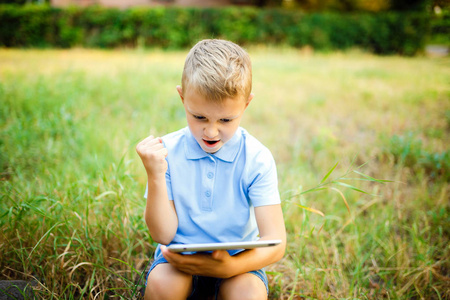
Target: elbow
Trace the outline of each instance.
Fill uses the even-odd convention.
[[[287,244],[285,240],[280,246],[280,259],[284,257],[286,250],[286,248]]]
[[[146,223],[150,233],[151,239],[155,242],[163,245],[167,245],[171,243],[175,236],[176,232],[176,230],[173,232],[166,230],[168,229],[160,228],[155,228],[154,224],[149,220],[145,218]]]
[[[157,243],[162,245],[166,245],[171,244],[169,243],[173,240],[172,239],[168,239],[163,237],[155,236],[152,235],[152,240]]]
[[[283,258],[285,254],[286,250],[286,242],[285,240],[282,244],[278,245],[278,250],[273,257],[275,263],[276,262],[277,262]]]
[[[284,256],[286,252],[287,246],[287,239],[285,235],[283,241],[281,245],[280,256],[281,256],[280,258],[281,260]]]
[[[150,230],[150,228],[149,228],[151,239],[155,242],[162,245],[167,245],[171,243],[174,237],[175,236],[168,233],[155,230]]]

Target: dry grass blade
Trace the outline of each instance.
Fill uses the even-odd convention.
[[[95,196],[95,200],[99,200],[106,196],[111,195],[113,195],[117,196],[117,193],[113,191],[108,191],[104,192],[96,197]]]
[[[62,223],[57,223],[51,227],[40,239],[33,248],[30,252],[28,256],[28,258],[29,260],[31,256],[34,251],[39,245],[44,238],[55,228],[60,225],[62,225]]]
[[[322,212],[316,209],[308,207],[298,204],[296,204],[297,206],[301,208],[320,215],[323,217],[325,217],[325,214]]]
[[[338,193],[339,193],[345,204],[349,213],[351,213],[350,210],[348,203],[344,195],[339,189],[332,187],[329,188],[337,192]]]
[[[324,222],[319,229],[317,233],[318,234],[320,234],[325,225],[326,222]]]
[[[72,237],[69,241],[63,253],[58,256],[58,259],[61,258],[61,264],[60,262],[61,268],[64,268],[64,263],[65,255],[69,253],[69,250],[71,245],[76,232],[76,230],[73,231]]]
[[[93,265],[92,263],[88,262],[84,262],[80,263],[77,265],[71,268],[72,270],[69,274],[69,278],[71,278],[73,274],[76,269],[83,265]]]
[[[358,215],[362,213],[366,210],[371,206],[381,201],[381,199],[380,198],[376,198],[369,202],[360,209],[356,214],[349,218],[339,230],[336,234],[335,236],[339,236],[348,225],[353,222],[353,221],[356,217]]]
[[[50,294],[56,297],[57,299],[57,294],[51,291],[40,281],[34,276],[14,269],[7,266],[5,269],[8,269],[14,272],[24,275],[24,276],[32,278],[35,282],[37,282],[42,289],[47,291]]]

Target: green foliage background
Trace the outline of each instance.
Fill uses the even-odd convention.
[[[328,12],[307,14],[300,11],[271,8],[260,9],[249,7],[230,7],[218,9],[208,8],[133,8],[122,10],[94,6],[85,8],[74,7],[63,9],[42,5],[15,6],[3,4],[0,8],[0,45],[8,47],[56,47],[63,48],[76,46],[109,48],[126,47],[158,47],[176,49],[189,47],[204,38],[223,38],[245,45],[269,44],[299,47],[310,46],[318,50],[340,50],[357,47],[380,54],[393,54],[414,55],[423,49],[430,30],[430,18],[428,14],[420,12],[407,12],[353,13],[341,14]]]

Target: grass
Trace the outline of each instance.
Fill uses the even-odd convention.
[[[450,71],[448,58],[406,58],[395,56],[379,57],[356,51],[345,53],[314,54],[290,49],[252,48],[255,99],[248,108],[242,125],[271,149],[277,162],[281,194],[288,236],[288,249],[284,259],[268,268],[271,299],[450,299],[449,195]],[[136,278],[141,275],[155,247],[143,221],[145,173],[134,150],[138,141],[151,133],[161,135],[185,126],[184,113],[176,92],[186,52],[67,50],[0,50],[0,279],[23,279],[37,281],[35,292],[39,299],[99,299],[114,298],[131,299],[137,296]],[[387,179],[393,182],[374,181],[370,178]]]

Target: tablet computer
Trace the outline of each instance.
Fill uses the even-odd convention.
[[[260,240],[258,241],[234,242],[212,243],[187,244],[174,244],[167,247],[171,252],[199,252],[219,250],[232,250],[247,249],[251,249],[259,247],[266,247],[275,246],[281,243],[281,240]]]

